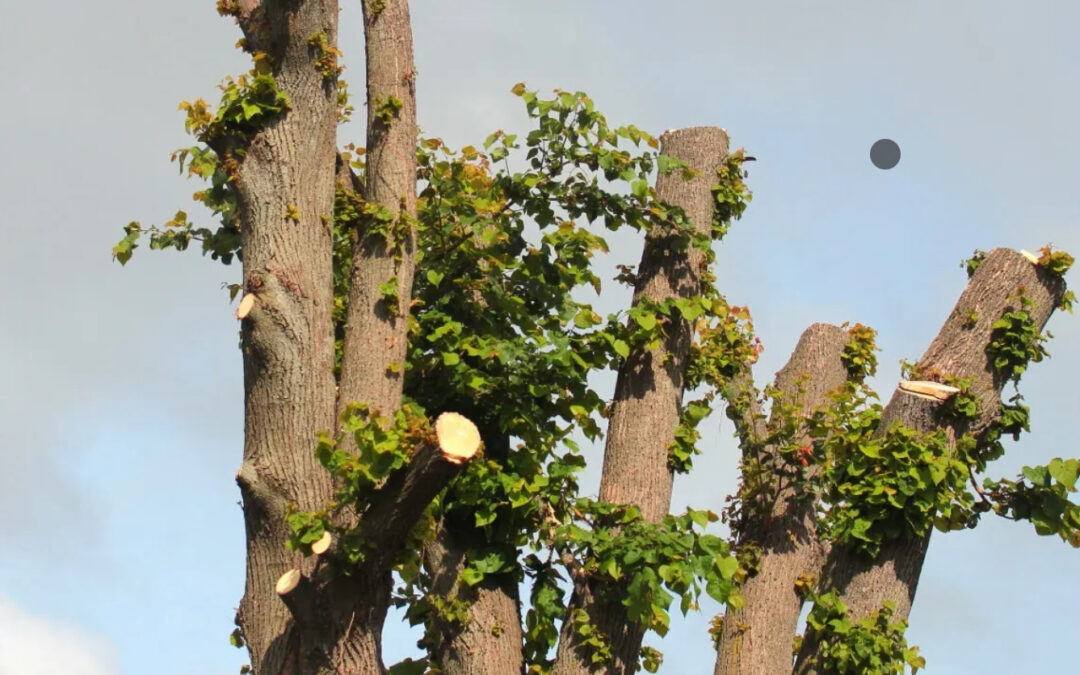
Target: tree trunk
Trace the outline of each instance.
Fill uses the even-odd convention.
[[[646,521],[658,524],[669,511],[673,476],[668,463],[668,450],[679,422],[686,360],[692,338],[692,325],[681,319],[666,326],[667,337],[658,348],[632,350],[619,371],[608,431],[599,498],[612,503],[637,505]],[[660,200],[681,207],[697,232],[710,233],[715,203],[710,189],[728,153],[727,133],[715,127],[698,127],[666,132],[661,137],[661,153],[687,162],[698,175],[687,182],[679,171],[657,177],[656,193]],[[644,299],[660,302],[670,299],[694,297],[700,292],[699,271],[704,254],[690,246],[685,252],[673,251],[670,236],[658,230],[647,234],[634,295],[635,306]],[[605,601],[601,596],[599,582],[588,581],[588,588],[576,587],[567,614],[583,608],[611,646],[615,660],[606,671],[610,673],[633,673],[637,668],[643,630],[629,621],[624,607],[617,600]],[[571,621],[563,622],[554,675],[591,672]]]
[[[802,575],[818,573],[823,559],[823,549],[817,537],[812,496],[798,494],[790,482],[784,483],[781,476],[792,477],[792,462],[781,457],[777,447],[765,447],[761,461],[773,470],[768,473],[769,486],[762,492],[770,496],[767,502],[743,505],[748,512],[745,523],[738,533],[738,547],[757,546],[761,555],[757,572],[739,588],[746,602],[741,610],[730,610],[725,614],[714,675],[771,675],[789,671],[793,662],[792,644],[804,600],[796,588],[796,580]],[[827,401],[826,395],[844,383],[848,375],[841,357],[849,338],[845,330],[828,324],[815,324],[805,331],[784,368],[777,374],[775,386],[783,403],[793,405],[799,420],[805,419]],[[800,429],[793,443],[799,445],[809,441],[805,429]]]
[[[971,394],[977,398],[978,414],[973,420],[960,421],[945,414],[939,402],[925,400],[897,390],[883,412],[876,434],[883,435],[895,421],[922,432],[944,429],[952,441],[969,432],[978,438],[1000,417],[1000,395],[1009,377],[994,368],[993,357],[989,352],[993,324],[1005,311],[1021,309],[1017,297],[1020,290],[1034,303],[1028,314],[1034,326],[1041,331],[1066,292],[1065,284],[1060,276],[1031,262],[1021,254],[1007,249],[995,249],[981,263],[937,336],[915,367],[922,378],[935,380],[948,375],[972,378]],[[832,548],[825,565],[822,585],[839,591],[853,621],[879,611],[886,600],[896,603],[893,621],[907,621],[931,535],[927,533],[915,539],[887,542],[874,559],[839,545]],[[796,671],[800,673],[822,673],[813,662],[820,642],[809,630],[799,655]]]
[[[314,510],[323,506],[330,495],[329,479],[314,457],[315,433],[333,427],[334,402],[332,308],[331,233],[323,219],[332,217],[337,104],[334,89],[325,85],[313,62],[307,37],[322,31],[333,44],[337,34],[337,2],[319,0],[288,9],[283,3],[242,1],[238,19],[251,51],[265,51],[272,59],[277,86],[291,99],[289,111],[253,135],[238,162],[234,183],[241,219],[245,290],[256,298],[242,325],[245,396],[245,441],[243,461],[237,476],[243,500],[247,546],[247,579],[237,618],[250,650],[253,668],[260,673],[281,673],[290,633],[287,609],[274,594],[275,580],[293,564],[284,546],[288,533],[284,517],[287,503]],[[286,219],[285,213],[296,210],[297,220]]]
[[[386,209],[393,221],[370,225],[355,235],[340,381],[339,410],[349,402],[366,402],[388,417],[400,406],[407,339],[407,321],[414,269],[415,229],[417,201],[416,180],[416,158],[415,77],[409,8],[406,0],[363,0],[367,65],[367,147],[364,198]],[[387,297],[378,287],[394,279],[396,298]]]
[[[333,494],[329,474],[314,460],[315,432],[335,428],[335,414],[351,401],[365,401],[385,415],[393,414],[401,402],[400,368],[389,367],[404,360],[407,305],[411,288],[415,211],[415,113],[411,37],[407,4],[402,0],[364,2],[368,64],[368,165],[365,197],[392,214],[382,232],[357,232],[339,394],[334,396],[331,241],[338,113],[336,83],[316,61],[323,56],[311,40],[324,36],[326,49],[336,47],[338,3],[323,0],[294,3],[240,1],[238,18],[250,51],[267,53],[278,87],[289,97],[290,107],[284,116],[253,136],[239,162],[235,184],[242,218],[245,289],[257,299],[243,323],[246,398],[245,457],[237,478],[243,494],[248,538],[248,582],[237,618],[251,651],[253,668],[260,674],[316,672],[381,673],[381,629],[389,601],[391,555],[431,499],[457,471],[456,464],[431,451],[416,455],[409,467],[387,480],[358,524],[363,534],[380,543],[380,554],[369,557],[361,574],[342,575],[331,561],[332,553],[292,570],[296,556],[285,550],[287,506],[316,511],[325,507]],[[386,301],[377,286],[397,276],[395,302]]]
[[[486,576],[477,586],[469,587],[459,580],[470,547],[456,535],[451,524],[443,522],[434,540],[425,545],[424,558],[434,577],[431,591],[440,596],[469,602],[466,618],[459,624],[435,620],[431,651],[433,660],[443,675],[514,675],[524,672],[522,644],[523,639],[517,581],[508,575]]]
[[[336,410],[339,416],[349,403],[363,402],[388,419],[400,408],[407,337],[407,315],[411,295],[416,208],[416,138],[414,73],[411,25],[407,0],[362,0],[365,33],[367,97],[367,145],[364,200],[386,210],[389,221],[370,220],[351,234],[353,249]],[[307,673],[322,657],[335,672],[379,675],[385,671],[381,654],[382,629],[390,600],[393,557],[430,501],[458,470],[431,453],[415,457],[407,468],[390,477],[374,498],[359,522],[351,522],[380,553],[365,560],[361,569],[348,576],[334,573],[333,566],[310,570],[323,604],[314,614],[296,618],[311,629],[304,633],[321,645],[300,672]],[[394,297],[387,297],[378,286],[396,278]]]

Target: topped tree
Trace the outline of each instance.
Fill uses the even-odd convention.
[[[548,100],[516,84],[533,128],[524,138],[498,130],[482,144],[451,151],[439,138],[418,138],[410,13],[404,0],[362,1],[366,46],[367,147],[337,146],[337,126],[352,110],[337,47],[338,2],[218,1],[218,11],[237,20],[253,69],[225,82],[217,108],[200,99],[182,104],[195,144],[173,154],[180,166],[209,184],[195,196],[219,222],[198,228],[182,210],[160,228],[131,223],[113,255],[126,264],[142,236],[155,248],[185,249],[195,240],[214,260],[243,262],[243,282],[234,286],[244,367],[245,445],[237,476],[246,522],[247,576],[233,641],[251,652],[251,670],[260,675],[324,673],[379,674],[629,673],[659,668],[663,654],[643,643],[650,632],[666,634],[672,604],[687,613],[706,594],[726,606],[713,625],[717,674],[892,673],[923,665],[903,634],[932,529],[973,528],[985,512],[1034,522],[1037,531],[1080,545],[1080,507],[1067,499],[1077,479],[1078,461],[1056,459],[1011,481],[984,478],[987,463],[1003,453],[1000,437],[1027,430],[1027,411],[1017,394],[1002,402],[1029,364],[1045,357],[1043,328],[1054,309],[1072,305],[1063,278],[1073,259],[1048,247],[1033,255],[998,249],[968,261],[970,283],[933,342],[883,408],[863,380],[876,371],[874,331],[862,325],[811,325],[771,387],[758,391],[751,369],[761,349],[745,307],[731,304],[716,288],[714,247],[749,204],[743,150],[730,150],[727,132],[710,126],[668,131],[658,139],[632,126],[612,127],[585,94],[558,91]],[[692,470],[702,421],[721,403],[736,426],[740,487],[728,502],[670,514],[673,476]],[[621,265],[618,280],[634,288],[631,307],[604,318],[589,301],[603,287],[591,264],[607,247],[603,233],[629,228],[644,239],[639,265]],[[382,659],[382,627],[391,604],[424,629],[417,657],[387,668]],[[599,499],[581,495],[577,477],[587,460],[574,438],[605,439]],[[612,400],[594,387],[601,372],[618,373]],[[812,602],[805,636],[795,635],[805,602]]]

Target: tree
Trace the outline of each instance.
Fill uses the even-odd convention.
[[[380,631],[392,603],[423,627],[425,658],[391,666],[395,673],[629,672],[657,667],[661,654],[641,644],[647,631],[665,632],[674,599],[685,613],[703,592],[728,606],[714,628],[719,673],[827,672],[897,672],[922,661],[902,636],[931,530],[971,528],[986,511],[1033,522],[1037,531],[1080,545],[1080,511],[1067,497],[1077,479],[1078,461],[1056,459],[1013,480],[975,479],[1001,451],[1000,436],[1025,430],[1028,414],[1018,394],[1002,404],[1001,391],[1044,355],[1042,330],[1054,309],[1072,304],[1062,278],[1073,258],[1048,247],[1037,256],[999,249],[968,261],[970,283],[937,337],[884,408],[863,381],[876,368],[872,330],[860,325],[810,327],[772,386],[757,392],[750,369],[760,348],[746,308],[730,305],[714,286],[712,247],[749,204],[742,150],[729,151],[727,132],[709,127],[675,130],[656,138],[632,126],[612,128],[583,93],[557,92],[552,100],[515,85],[535,127],[524,140],[498,130],[482,146],[452,151],[436,138],[417,138],[410,18],[405,0],[365,0],[367,148],[337,147],[336,123],[352,112],[336,46],[338,7],[326,1],[221,0],[217,10],[236,19],[253,62],[252,72],[225,82],[216,109],[201,100],[182,104],[195,145],[174,155],[184,170],[210,184],[195,197],[221,220],[215,228],[197,227],[180,211],[160,228],[130,224],[113,254],[124,264],[143,235],[153,248],[186,249],[194,239],[213,258],[244,263],[239,309],[245,385],[245,448],[238,476],[247,527],[247,581],[233,640],[248,647],[255,673],[383,673]],[[669,514],[673,474],[691,470],[700,422],[722,401],[740,439],[742,484],[723,514],[733,534],[729,543],[708,527],[721,517],[703,509]],[[589,260],[606,246],[598,225],[644,233],[642,261],[619,276],[635,290],[626,313],[601,318],[582,297],[601,288]],[[581,497],[575,477],[585,462],[574,440],[606,438],[600,499]],[[619,375],[610,403],[590,385],[590,375],[609,368]],[[812,602],[806,633],[792,651],[803,603]]]

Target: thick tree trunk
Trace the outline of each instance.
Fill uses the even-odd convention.
[[[761,554],[758,571],[744,582],[740,590],[746,602],[741,610],[729,610],[724,618],[715,669],[715,675],[771,675],[789,671],[793,662],[792,644],[803,602],[796,588],[796,580],[803,574],[817,574],[825,553],[817,538],[812,497],[798,494],[791,483],[792,469],[791,463],[780,456],[778,448],[766,447],[761,461],[773,470],[767,474],[771,484],[760,493],[769,495],[768,502],[743,505],[748,514],[738,537],[738,547],[757,546]],[[815,324],[805,331],[786,365],[776,376],[775,386],[785,404],[794,405],[798,419],[805,419],[826,402],[828,393],[842,385],[847,378],[847,371],[841,356],[850,337],[844,329],[826,324]],[[794,440],[797,445],[808,442],[804,428]]]
[[[274,583],[294,562],[284,546],[288,533],[284,518],[287,503],[314,510],[323,506],[330,495],[330,480],[314,458],[315,432],[333,427],[334,402],[332,308],[331,234],[323,219],[332,217],[337,106],[333,86],[328,87],[315,67],[308,43],[309,36],[322,31],[333,44],[337,33],[337,3],[324,0],[306,2],[292,9],[279,2],[242,1],[238,20],[252,51],[265,51],[272,60],[276,82],[291,101],[288,113],[254,135],[239,160],[233,185],[240,205],[245,289],[256,301],[242,323],[245,395],[245,441],[243,462],[236,476],[242,492],[247,538],[247,580],[237,619],[248,644],[254,669],[260,673],[281,673],[289,639],[288,612],[274,592]],[[285,219],[291,205],[299,215],[297,220]]]
[[[349,403],[365,402],[384,417],[391,417],[401,404],[403,363],[406,350],[407,317],[412,285],[416,206],[416,135],[413,57],[410,19],[407,0],[362,0],[365,31],[367,91],[367,159],[363,199],[388,210],[392,222],[371,223],[352,234],[353,252],[336,407],[339,416]],[[392,559],[423,510],[457,471],[456,464],[443,462],[435,452],[415,456],[407,469],[392,476],[375,496],[359,522],[351,522],[375,548],[360,569],[347,576],[336,572],[333,564],[321,567],[304,566],[304,573],[310,575],[319,601],[309,614],[294,615],[312,649],[304,652],[299,673],[305,673],[318,666],[342,673],[379,675],[385,671],[381,654],[382,628],[390,601]],[[396,301],[385,298],[378,286],[396,277]]]
[[[465,620],[459,624],[436,621],[431,650],[433,659],[443,675],[515,675],[524,672],[522,644],[523,640],[517,582],[510,575],[488,576],[473,588],[459,581],[470,547],[455,534],[452,526],[444,522],[433,540],[424,549],[425,564],[433,571],[433,592],[442,597],[459,599],[469,604]]]
[[[667,338],[656,349],[632,351],[619,371],[606,444],[599,499],[613,503],[637,505],[645,520],[658,524],[669,511],[673,476],[668,464],[668,448],[674,440],[683,394],[685,364],[692,338],[692,325],[682,319],[666,326]],[[728,139],[725,131],[711,126],[669,131],[661,136],[662,153],[687,162],[698,175],[686,182],[679,171],[657,177],[656,193],[662,201],[682,207],[696,231],[709,233],[715,204],[710,190],[728,153]],[[704,254],[690,246],[685,252],[674,251],[669,235],[655,230],[646,237],[633,304],[645,299],[660,302],[670,299],[695,297],[700,291],[699,271]],[[629,621],[621,602],[602,599],[599,586],[590,582],[587,587],[576,588],[568,612],[584,609],[612,647],[615,662],[607,668],[607,673],[633,673],[637,668],[643,629]],[[571,621],[563,623],[554,675],[591,672]]]
[[[354,233],[354,249],[340,380],[339,408],[350,402],[366,402],[388,417],[400,406],[403,368],[407,345],[407,322],[414,269],[415,226],[417,202],[415,157],[417,138],[412,31],[407,0],[363,0],[367,65],[367,141],[365,199],[388,210],[394,221]],[[396,301],[386,297],[378,286],[395,278]]]
[[[1034,326],[1042,330],[1067,289],[1061,276],[1035,265],[1019,253],[1006,249],[994,249],[976,271],[941,330],[914,369],[924,378],[936,380],[947,375],[972,378],[971,392],[977,399],[978,415],[964,424],[943,414],[943,405],[897,390],[883,412],[877,434],[882,434],[896,421],[921,432],[944,429],[951,440],[968,433],[980,436],[1000,417],[1001,391],[1009,378],[995,370],[989,349],[993,324],[1007,310],[1020,310],[1018,292],[1022,291],[1034,303],[1028,313]],[[899,540],[885,544],[875,560],[839,545],[832,548],[824,567],[823,586],[839,590],[852,618],[857,620],[878,611],[887,599],[897,604],[892,620],[907,620],[927,550],[930,532],[914,540]],[[819,642],[809,630],[799,655],[796,671],[800,673],[822,673],[813,662]]]
[[[256,298],[243,323],[246,398],[245,456],[237,478],[243,494],[248,538],[248,581],[238,616],[257,674],[317,672],[381,673],[381,628],[389,601],[391,556],[430,500],[457,471],[457,464],[430,449],[417,454],[408,468],[387,480],[358,524],[363,535],[380,544],[360,574],[346,576],[335,570],[333,551],[294,570],[295,556],[286,551],[286,508],[324,509],[332,495],[330,477],[314,458],[315,432],[335,428],[335,413],[351,401],[364,401],[388,416],[400,405],[401,381],[390,364],[403,362],[414,243],[416,137],[411,38],[407,4],[402,0],[364,2],[368,65],[368,162],[366,198],[386,208],[394,216],[385,233],[357,232],[340,390],[336,398],[333,365],[331,234],[335,180],[337,89],[316,61],[322,55],[312,44],[313,36],[323,36],[330,47],[336,45],[338,5],[324,0],[296,3],[241,1],[238,19],[251,51],[267,53],[278,87],[290,98],[289,112],[253,136],[239,162],[235,186],[242,212],[245,290]],[[385,302],[377,286],[397,275],[397,302]]]

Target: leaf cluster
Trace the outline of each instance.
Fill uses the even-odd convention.
[[[680,611],[684,614],[696,607],[702,591],[719,602],[741,607],[742,600],[736,589],[747,573],[722,537],[704,533],[705,526],[718,520],[718,516],[712,512],[689,509],[682,515],[669,515],[659,524],[645,522],[635,506],[622,506],[581,498],[575,506],[580,518],[556,528],[553,533],[554,547],[575,561],[574,573],[594,579],[593,588],[601,603],[622,603],[631,620],[663,636],[668,631],[670,606],[678,597]],[[586,611],[580,609],[578,615],[571,618],[586,650],[595,664],[602,665],[609,656]],[[659,652],[652,650],[644,654],[647,667],[658,663]]]
[[[925,659],[918,655],[918,647],[908,647],[904,634],[908,624],[904,621],[891,621],[896,605],[887,600],[881,609],[865,618],[853,622],[848,616],[846,604],[833,591],[813,595],[814,605],[807,619],[807,625],[820,642],[815,664],[823,671],[843,675],[887,675],[902,674],[910,667],[912,674],[925,667]]]
[[[985,480],[982,490],[992,499],[994,512],[1010,519],[1030,521],[1039,535],[1047,536],[1056,534],[1074,547],[1080,548],[1080,505],[1068,498],[1077,491],[1076,484],[1080,468],[1080,460],[1055,458],[1044,466],[1025,466],[1017,480]]]
[[[1006,311],[992,326],[991,341],[987,349],[993,360],[993,369],[1017,383],[1030,362],[1038,362],[1048,355],[1043,345],[1048,336],[1043,335],[1035,325],[1030,315],[1033,302],[1021,291],[1017,297],[1019,307]]]

